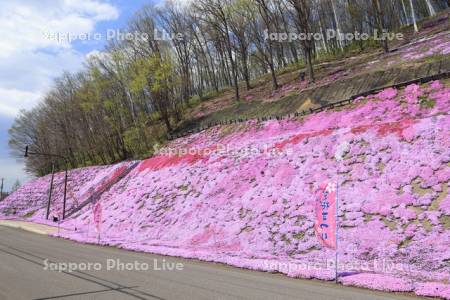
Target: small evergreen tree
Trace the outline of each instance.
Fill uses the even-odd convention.
[[[21,186],[21,182],[17,179],[11,188],[11,193],[12,193],[18,190]]]

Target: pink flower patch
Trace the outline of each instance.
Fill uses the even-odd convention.
[[[405,292],[412,291],[413,287],[411,283],[407,280],[400,278],[382,274],[374,274],[365,273],[344,277],[342,277],[341,280],[344,285],[350,285],[384,291]]]
[[[450,285],[436,282],[430,282],[426,283],[422,283],[420,284],[416,288],[416,294],[420,296],[436,297],[440,297],[446,299],[450,299]]]
[[[408,85],[405,89],[404,94],[409,104],[416,104],[418,103],[418,99],[423,93],[419,85],[415,84],[410,84],[412,85]]]
[[[392,99],[396,97],[398,92],[397,89],[393,88],[389,88],[382,91],[375,95],[375,97],[381,100],[388,100]]]

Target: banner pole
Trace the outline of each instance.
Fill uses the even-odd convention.
[[[339,278],[338,269],[338,254],[339,246],[338,248],[339,242],[339,193],[340,185],[339,174],[340,164],[341,162],[344,158],[345,154],[349,152],[349,150],[350,146],[348,142],[345,141],[339,145],[336,153],[335,154],[335,158],[337,162],[336,173],[336,229],[336,242],[335,265],[335,280],[337,285],[338,283]]]
[[[338,249],[339,225],[339,160],[338,162],[337,174],[336,187],[336,235],[336,239],[335,268],[335,281],[337,285],[338,283]]]

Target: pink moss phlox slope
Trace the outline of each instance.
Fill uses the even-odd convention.
[[[47,223],[45,219],[50,183],[51,175],[36,179],[24,185],[16,192],[0,203],[0,215],[5,215],[12,219],[27,217],[31,221]],[[100,190],[113,178],[117,176],[130,163],[122,163],[112,166],[91,167],[78,169],[69,171],[66,208],[69,210],[77,206],[87,199],[95,192]],[[62,214],[62,209],[64,186],[64,172],[55,174],[54,183],[54,188],[52,194],[52,203],[50,213],[50,217],[56,216],[61,218]]]
[[[100,197],[104,217],[99,234],[93,225],[92,209],[87,207],[61,225],[66,229],[61,236],[78,241],[95,243],[100,233],[101,243],[136,250],[220,262],[251,269],[282,272],[289,276],[330,280],[334,277],[334,252],[321,247],[314,234],[314,196],[320,183],[337,179],[340,184],[340,233],[340,273],[344,284],[391,291],[413,291],[417,294],[450,298],[449,286],[450,274],[449,181],[450,177],[449,90],[437,81],[425,86],[411,85],[402,90],[388,89],[360,101],[354,107],[339,111],[327,111],[308,116],[301,120],[257,122],[217,127],[171,142],[165,149],[171,154],[160,154],[143,161],[128,175]],[[2,203],[0,209],[3,216],[11,216],[11,207],[25,206],[38,208],[40,213],[33,217],[36,222],[46,201],[39,200],[46,192],[48,181],[47,177],[29,183]],[[100,170],[114,174],[114,167],[82,168],[76,176],[83,187],[76,193],[82,195],[96,186],[93,178]],[[335,158],[337,151],[343,159],[338,163]],[[16,208],[22,215],[30,210]]]
[[[400,51],[400,56],[403,61],[408,61],[422,59],[434,55],[446,55],[450,54],[450,34],[447,32],[443,32],[442,34],[426,39],[417,42],[412,46],[404,48]]]

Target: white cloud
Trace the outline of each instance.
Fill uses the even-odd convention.
[[[187,9],[194,1],[192,0],[167,0],[159,2],[156,6],[163,7],[165,6],[163,5],[170,4],[175,4],[173,5],[180,7],[178,8]]]
[[[75,35],[93,32],[98,21],[111,20],[118,18],[118,10],[104,0],[85,0],[81,1],[69,0],[42,0],[38,1],[24,0],[16,0],[14,1],[1,1],[0,7],[0,115],[14,115],[22,108],[28,109],[34,106],[42,96],[51,86],[53,78],[57,77],[64,70],[74,71],[80,68],[85,58],[83,54],[74,50],[69,42],[48,38],[47,33],[70,33]]]
[[[76,11],[82,14],[92,16],[95,21],[99,21],[115,19],[119,16],[117,9],[109,4],[91,0],[85,0],[81,1],[77,0],[64,0],[65,6],[69,11]]]
[[[0,1],[0,120],[7,124],[22,109],[29,109],[35,106],[52,85],[53,79],[61,74],[63,70],[75,71],[80,69],[85,58],[84,54],[76,51],[69,42],[46,38],[45,33],[58,33],[63,34],[70,33],[75,35],[93,32],[97,22],[116,19],[119,11],[105,0],[84,0],[80,1],[70,0],[15,0],[13,1]],[[5,177],[8,190],[17,178],[24,182],[31,178],[23,171],[23,162],[16,162],[13,158],[4,157],[8,151],[0,150],[0,177]],[[0,148],[7,147],[5,143],[7,132],[2,129],[0,133]]]
[[[110,58],[110,55],[106,52],[95,50],[92,51],[86,54],[86,60],[98,59],[102,59]]]
[[[33,50],[41,48],[51,48],[55,49],[66,48],[70,48],[69,44],[50,39],[45,36],[45,33],[66,33],[79,34],[92,32],[95,26],[96,22],[106,20],[114,19],[118,17],[118,13],[117,9],[108,4],[88,0],[80,1],[74,1],[70,0],[62,1],[53,1],[48,3],[39,1],[27,1],[10,1],[0,4],[0,35],[2,39],[0,46],[0,57],[8,57],[18,52]]]
[[[29,109],[35,106],[52,84],[52,79],[60,74],[63,69],[76,70],[82,61],[82,56],[75,53],[70,54],[70,52],[62,51],[56,55],[50,56],[43,53],[26,53],[7,59],[0,59],[0,118],[4,115],[11,116],[15,116],[20,109]],[[63,59],[68,57],[68,60]]]
[[[32,106],[40,99],[42,95],[38,93],[33,92],[29,92],[15,89],[5,89],[0,87],[0,97],[3,101],[0,102],[0,114],[1,114],[13,117],[15,116],[18,110],[28,108]],[[17,104],[14,106],[10,105],[12,104]]]

